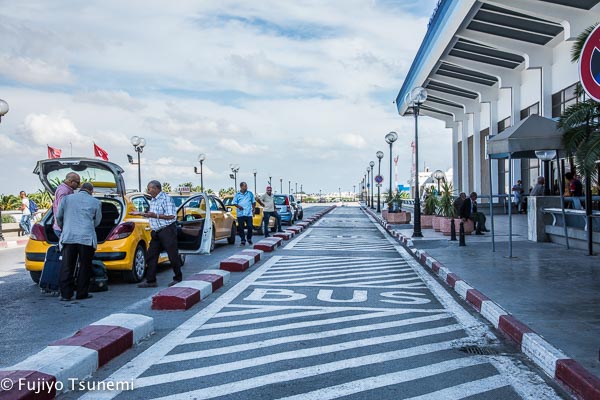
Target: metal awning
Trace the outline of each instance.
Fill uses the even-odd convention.
[[[562,142],[563,130],[558,128],[557,121],[537,115],[531,115],[518,123],[499,134],[489,139],[487,148],[487,152],[490,158],[496,158],[500,159],[505,158],[510,154],[512,158],[536,158],[535,153],[536,150],[559,150],[564,148]]]

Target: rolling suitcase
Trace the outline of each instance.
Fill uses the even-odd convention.
[[[103,262],[98,260],[92,260],[92,275],[90,281],[89,292],[100,292],[108,290],[108,277],[106,268]]]
[[[39,282],[39,285],[42,293],[46,294],[59,295],[59,288],[60,274],[62,259],[61,253],[58,246],[55,245],[48,248],[45,259],[43,268]]]

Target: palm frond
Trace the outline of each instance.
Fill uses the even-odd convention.
[[[565,130],[573,129],[589,121],[597,112],[597,103],[590,101],[585,101],[569,106],[558,120],[558,127],[562,128]]]
[[[578,36],[573,45],[571,51],[571,63],[578,63],[581,53],[582,49],[588,37],[597,25],[597,23],[588,27],[582,32]]]
[[[587,175],[594,177],[597,175],[597,166],[596,161],[600,160],[600,132],[597,131],[590,134],[586,141],[581,143],[575,155],[575,163],[579,171],[583,171]]]

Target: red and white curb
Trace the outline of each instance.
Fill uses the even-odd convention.
[[[230,271],[220,270],[205,270],[193,275],[171,287],[162,290],[152,297],[152,303],[151,308],[155,310],[187,310],[210,295],[229,281],[230,275]]]
[[[519,346],[521,351],[548,375],[571,391],[579,398],[586,400],[600,400],[600,378],[588,371],[580,364],[549,343],[525,324],[521,322],[485,295],[471,286],[448,268],[422,250],[415,248],[412,240],[393,230],[389,224],[370,210],[365,210],[408,250],[421,265],[432,270],[443,281],[449,286],[497,329]]]
[[[11,240],[0,241],[0,249],[11,248],[23,247],[27,245],[29,238],[28,238],[23,239]]]
[[[77,387],[76,383],[90,376],[100,367],[121,354],[154,332],[153,318],[137,314],[112,314],[83,328],[70,337],[54,342],[38,353],[15,365],[0,370],[0,380],[2,384],[0,391],[0,399],[53,399],[58,393],[65,392]],[[44,388],[42,393],[34,393],[40,388]]]

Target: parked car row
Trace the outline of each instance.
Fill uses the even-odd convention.
[[[120,273],[125,281],[132,283],[140,282],[146,273],[146,258],[150,240],[151,231],[148,218],[129,214],[134,211],[147,212],[150,207],[150,196],[141,192],[126,192],[123,176],[124,170],[116,164],[107,161],[85,158],[59,158],[39,161],[34,170],[45,188],[53,195],[57,187],[69,172],[76,172],[81,176],[82,182],[88,181],[94,184],[94,195],[102,204],[102,219],[96,230],[98,245],[94,258],[104,263],[107,270]],[[236,208],[232,206],[233,195],[222,200],[215,195],[201,193],[188,196],[177,196],[175,200],[177,208],[177,236],[179,251],[184,263],[186,254],[199,254],[203,236],[209,231],[204,229],[208,213],[212,229],[210,250],[214,250],[216,241],[225,240],[230,244],[235,243],[236,229]],[[52,207],[33,227],[30,239],[25,249],[25,266],[34,282],[39,282],[46,253],[49,247],[58,243],[58,238],[52,229],[54,218]],[[302,207],[293,195],[275,195],[275,203],[282,217],[282,221],[292,224],[303,217]],[[262,234],[263,208],[257,205],[253,222],[255,227]],[[166,255],[161,255],[159,262],[168,262]]]

